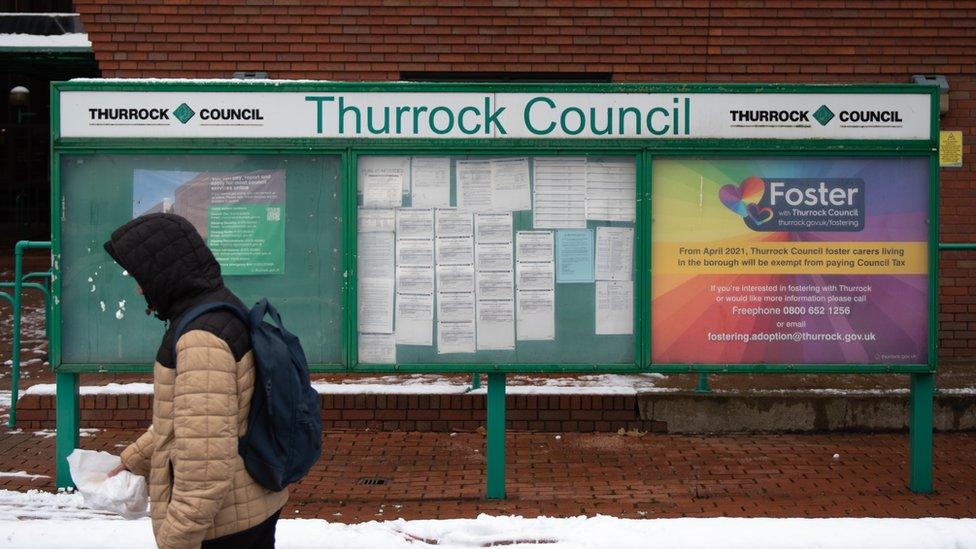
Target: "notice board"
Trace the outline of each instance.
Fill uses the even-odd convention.
[[[635,156],[442,156],[408,155],[358,157],[358,347],[360,363],[393,364],[455,363],[626,364],[635,362],[635,306],[638,275],[635,246],[637,172]]]
[[[226,282],[247,303],[266,296],[278,306],[317,371],[808,372],[929,372],[935,368],[938,217],[938,89],[915,85],[840,85],[492,84],[158,81],[79,81],[53,84],[52,229],[54,309],[52,365],[71,371],[141,368],[151,363],[163,324],[145,316],[133,283],[100,248],[112,230],[135,216],[154,211],[178,212],[195,224],[221,262]],[[215,109],[231,117],[212,120]]]
[[[668,158],[655,160],[653,175],[652,310],[651,343],[655,363],[856,363],[925,364],[928,359],[928,251],[929,215],[928,160],[923,158]]]
[[[174,212],[191,220],[221,262],[224,281],[247,305],[267,296],[288,320],[287,327],[300,336],[310,361],[318,363],[339,363],[342,349],[341,307],[342,301],[341,169],[339,156],[147,154],[79,154],[60,157],[60,186],[64,207],[61,211],[60,292],[62,360],[69,363],[126,364],[151,364],[165,324],[145,314],[145,300],[136,293],[136,284],[101,248],[113,230],[138,215],[154,212]]]

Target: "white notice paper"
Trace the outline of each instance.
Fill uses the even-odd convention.
[[[510,269],[509,271],[496,271],[476,272],[477,293],[478,299],[486,299],[490,300],[505,299],[512,299],[514,294],[514,284],[513,273]]]
[[[432,240],[398,240],[396,242],[396,262],[398,266],[424,266],[429,267],[433,265],[434,261],[434,248]]]
[[[375,233],[359,233],[357,241],[357,277],[361,279],[366,278],[386,278],[392,280],[394,276],[394,232],[377,232]]]
[[[411,158],[408,156],[388,157],[374,156],[361,156],[357,158],[358,172],[358,190],[360,193],[364,192],[364,182],[369,174],[389,176],[395,178],[403,184],[401,186],[403,195],[408,194],[410,189],[410,170]],[[396,205],[400,205],[399,201]]]
[[[471,321],[469,322],[438,322],[438,331],[437,340],[438,354],[459,353],[471,353],[475,352],[475,323]]]
[[[534,160],[534,199],[533,228],[586,228],[586,158],[564,157],[542,157]]]
[[[596,326],[595,331],[596,335],[633,334],[633,281],[608,281],[596,280],[596,303],[595,308]]]
[[[595,279],[600,280],[631,280],[633,265],[633,250],[634,228],[612,227],[597,227],[596,236],[595,267]]]
[[[396,343],[412,345],[433,345],[433,295],[414,295],[398,294],[396,305]]]
[[[370,364],[396,364],[396,342],[393,334],[384,334],[358,333],[358,362]]]
[[[474,269],[472,265],[437,265],[436,270],[437,292],[474,292]]]
[[[480,243],[476,244],[475,262],[477,271],[510,271],[512,268],[512,242],[506,243],[488,243],[484,244]]]
[[[506,158],[504,159],[493,159],[491,163],[493,196],[492,201],[492,209],[502,211],[509,211],[532,210],[529,178],[529,164],[527,158]]]
[[[457,204],[459,209],[474,212],[492,211],[493,207],[492,169],[490,160],[459,160],[456,164],[457,190]]]
[[[438,321],[445,322],[473,322],[475,317],[475,301],[473,293],[470,292],[466,293],[439,293],[437,296],[437,315]]]
[[[552,231],[518,231],[516,235],[516,261],[521,262],[552,262],[554,258],[554,240]]]
[[[411,165],[411,174],[412,192],[411,199],[413,207],[450,207],[450,159],[446,157],[413,157]]]
[[[393,232],[395,229],[395,209],[373,209],[359,208],[358,213],[358,232],[362,233],[367,232]]]
[[[460,237],[440,238],[436,238],[436,261],[437,265],[470,265],[474,263],[473,246],[473,239],[470,237]]]
[[[436,209],[436,236],[441,237],[461,237],[473,235],[473,218],[471,212],[465,212],[453,209]]]
[[[393,334],[394,279],[390,278],[360,278],[358,282],[358,330],[361,332]]]
[[[586,216],[587,220],[598,220],[628,222],[634,222],[636,215],[636,168],[633,160],[607,160],[603,161],[590,159],[587,163]]]
[[[553,289],[554,281],[554,264],[550,262],[548,263],[526,263],[520,262],[516,264],[516,278],[517,288],[521,290],[549,290]]]
[[[517,340],[554,340],[554,290],[517,290]]]
[[[396,268],[396,291],[400,294],[433,294],[434,290],[434,269],[430,266],[408,266],[398,265]]]
[[[512,214],[508,212],[506,213],[483,213],[475,214],[475,238],[478,243],[512,243]]]
[[[396,211],[396,230],[398,239],[432,239],[434,235],[434,213],[432,209],[416,208],[401,208]]]
[[[402,204],[402,196],[401,192],[403,184],[402,177],[394,174],[378,173],[368,173],[364,176],[363,185],[363,206],[367,208],[388,208],[397,207]]]
[[[477,350],[507,350],[514,349],[515,343],[515,313],[513,300],[504,300],[500,301],[477,301]]]

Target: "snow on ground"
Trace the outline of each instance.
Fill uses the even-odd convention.
[[[353,524],[330,523],[320,519],[289,519],[278,522],[276,541],[279,549],[332,548],[361,549],[365,548],[414,549],[428,547],[440,549],[503,546],[515,548],[612,548],[727,549],[862,549],[950,549],[976,548],[976,519],[787,519],[695,518],[638,520],[603,516],[556,519],[482,515],[475,519],[394,521]],[[4,547],[12,549],[43,548],[62,546],[74,549],[154,548],[149,519],[126,521],[102,518],[82,520],[60,516],[53,520],[0,520],[0,541]],[[68,509],[52,509],[51,514],[60,514]]]
[[[9,410],[11,403],[12,395],[12,391],[8,390],[0,391],[0,423],[6,424],[9,418]]]
[[[35,436],[39,436],[45,438],[52,438],[56,436],[56,430],[50,429],[41,429],[39,430],[30,431]],[[79,437],[93,437],[97,433],[101,431],[101,429],[95,428],[79,428]]]
[[[81,493],[53,493],[36,490],[21,492],[6,490],[0,490],[0,532],[9,530],[8,526],[21,520],[40,519],[52,519],[67,520],[86,519],[121,520],[122,517],[86,508]],[[80,529],[74,533],[83,538],[82,529],[87,532],[89,524],[97,528],[97,522],[79,522]],[[4,539],[4,534],[0,533],[0,542]],[[10,547],[5,543],[0,543],[5,547]]]
[[[27,473],[26,471],[20,471],[16,472],[0,472],[0,478],[9,477],[32,479],[31,480],[42,478],[51,478],[46,475],[39,475]]]
[[[876,549],[976,549],[976,519],[927,518],[923,519],[784,519],[744,518],[622,519],[609,516],[531,519],[514,516],[491,516],[482,514],[477,519],[373,521],[349,525],[317,519],[290,519],[279,521],[277,537],[278,549],[320,549],[326,539],[330,548],[411,548],[459,549],[502,545],[515,548],[613,548],[734,549]],[[62,546],[74,549],[154,548],[149,519],[127,520],[86,508],[79,493],[20,492],[0,490],[0,546],[10,549],[36,549]]]

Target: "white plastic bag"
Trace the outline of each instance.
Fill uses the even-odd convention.
[[[101,451],[75,449],[67,458],[71,476],[78,490],[82,495],[86,504],[92,508],[117,513],[128,519],[134,519],[146,516],[148,504],[146,483],[143,477],[124,470],[110,478],[106,474],[122,463],[120,457]]]

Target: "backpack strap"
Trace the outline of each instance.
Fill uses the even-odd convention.
[[[180,320],[173,333],[173,348],[172,353],[174,370],[177,362],[177,344],[180,338],[190,323],[206,313],[217,311],[226,311],[232,313],[248,328],[251,324],[248,317],[248,313],[232,303],[224,302],[209,302],[198,305],[185,314]]]

